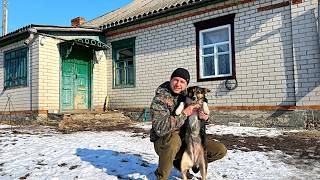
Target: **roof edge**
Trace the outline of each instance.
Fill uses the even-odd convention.
[[[227,1],[229,0],[188,0],[190,1],[185,1],[184,3],[173,5],[157,10],[147,12],[149,13],[144,13],[136,16],[130,17],[110,23],[103,25],[100,26],[103,31],[105,31],[111,29],[116,29],[129,26],[132,25],[147,22],[145,21],[150,21],[167,16],[168,16],[168,14],[172,15],[198,8],[210,5],[211,3],[214,4]]]
[[[40,32],[87,32],[96,33],[100,33],[104,32],[100,29],[95,28],[91,27],[79,27],[63,26],[47,25],[31,24],[26,26],[25,26],[16,30],[5,35],[0,37],[0,44],[2,45],[6,42],[11,40],[12,39],[19,37],[22,35],[29,34],[28,30],[32,28],[35,29]]]

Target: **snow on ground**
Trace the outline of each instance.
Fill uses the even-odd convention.
[[[61,134],[50,131],[45,131],[34,133],[31,130],[26,133],[14,133],[9,129],[5,129],[0,129],[0,180],[7,180],[23,178],[28,179],[88,179],[92,180],[99,179],[132,179],[151,180],[155,179],[153,173],[157,166],[157,156],[153,149],[153,145],[148,138],[143,138],[142,134],[136,134],[122,131],[106,132],[81,132],[70,134]],[[315,167],[308,169],[299,169],[293,164],[288,164],[284,163],[283,159],[290,160],[291,156],[285,154],[280,151],[266,152],[258,152],[256,151],[246,152],[238,150],[229,150],[227,156],[220,160],[209,164],[208,169],[208,179],[243,179],[247,180],[254,179],[320,179],[319,171],[320,167],[320,163]],[[243,132],[237,127],[228,127],[230,132],[255,134],[246,128]],[[180,173],[174,169],[171,174],[170,179],[181,179]],[[268,134],[270,131],[266,129],[258,134],[262,135],[264,131]],[[254,132],[258,129],[250,129]]]
[[[207,134],[211,134],[222,135],[232,134],[236,136],[254,136],[259,137],[264,136],[273,137],[277,136],[282,135],[284,131],[279,129],[273,128],[264,128],[250,127],[234,126],[214,125],[211,124],[206,126],[207,131],[206,129]],[[149,122],[145,124],[139,124],[132,126],[134,127],[141,128],[149,130],[151,128],[151,124]]]

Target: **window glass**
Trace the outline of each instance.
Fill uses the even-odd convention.
[[[113,64],[114,68],[114,87],[120,88],[127,87],[133,87],[135,83],[135,76],[134,57],[134,53],[135,55],[134,48],[134,37],[133,39],[123,40],[118,41],[112,43],[113,50],[114,56],[113,54],[114,60],[113,58],[114,62]]]
[[[232,63],[231,54],[231,42],[229,37],[230,31],[230,25],[224,25],[224,26],[207,29],[200,31],[200,37],[202,41],[200,48],[201,48],[200,55],[201,59],[200,64],[201,69],[200,70],[201,78],[212,78],[217,77],[230,76],[232,71],[230,68]]]
[[[216,43],[229,41],[229,37],[228,28],[225,28],[221,29],[213,31],[205,32],[204,31],[203,36],[204,42],[203,40],[203,45],[207,45]]]
[[[8,52],[7,51],[4,55],[5,59],[4,66],[5,70],[4,71],[4,87],[5,89],[10,88],[22,86],[26,86],[27,84],[27,47],[22,49],[15,50]]]

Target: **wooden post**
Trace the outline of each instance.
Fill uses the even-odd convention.
[[[3,10],[2,25],[2,36],[6,35],[7,33],[7,0],[3,0]]]

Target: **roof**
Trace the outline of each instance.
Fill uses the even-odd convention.
[[[31,24],[29,25],[21,28],[0,37],[0,47],[4,46],[11,43],[28,37],[30,33],[38,33],[44,32],[42,33],[53,32],[72,32],[91,33],[102,33],[102,30],[94,28],[77,27],[67,26],[61,26],[47,25]]]
[[[101,27],[104,29],[106,29],[114,27],[128,23],[133,22],[138,20],[165,14],[176,10],[185,8],[200,4],[208,3],[213,2],[215,3],[224,1],[226,0],[135,0],[128,5],[106,14],[85,23],[84,22],[84,26]]]
[[[18,33],[18,34],[29,31],[28,30],[28,29],[33,28],[38,30],[47,31],[79,31],[96,32],[101,32],[101,30],[93,28],[78,27],[64,26],[45,25],[34,24],[31,24],[26,26],[25,26],[16,30],[5,35],[0,37],[0,39],[6,38],[13,35]]]
[[[14,39],[19,36],[25,36],[29,34],[30,29],[33,29],[37,31],[35,32],[48,32],[52,31],[57,32],[86,32],[95,33],[99,33],[103,32],[99,29],[91,28],[79,27],[63,26],[45,25],[33,24],[31,24],[9,33],[5,35],[0,37],[0,45],[2,45],[2,43],[6,42],[9,40]]]

